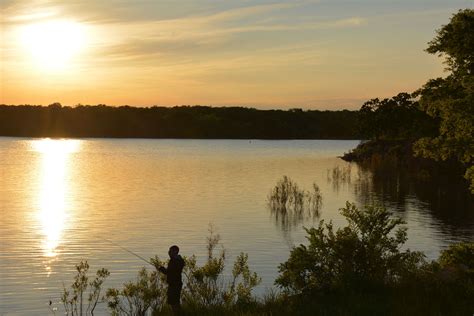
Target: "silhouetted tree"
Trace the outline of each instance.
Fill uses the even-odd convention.
[[[394,97],[381,100],[377,98],[369,100],[362,105],[359,115],[359,129],[362,136],[371,139],[416,139],[423,136],[432,135],[436,129],[436,121],[432,119],[422,111],[420,110],[419,105],[412,94],[405,93],[400,93]]]
[[[449,24],[445,25],[437,31],[437,35],[429,44],[427,52],[446,57],[445,62],[450,73],[446,78],[440,78],[429,80],[419,92],[421,108],[430,116],[440,121],[439,131],[436,136],[421,139],[416,143],[415,150],[418,155],[437,160],[443,160],[454,159],[466,165],[466,176],[471,182],[471,189],[474,194],[474,74],[474,10],[470,9],[461,10],[453,16]]]

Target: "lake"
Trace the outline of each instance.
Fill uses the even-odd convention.
[[[62,311],[59,299],[63,284],[70,285],[75,271],[74,265],[87,258],[92,272],[101,267],[109,268],[111,274],[104,287],[112,287],[135,278],[137,272],[145,263],[104,239],[108,239],[147,258],[157,255],[165,259],[169,245],[178,244],[183,255],[196,254],[201,264],[206,258],[206,240],[209,224],[214,226],[228,255],[227,263],[229,268],[240,251],[248,253],[250,267],[264,279],[256,291],[259,296],[269,289],[278,273],[278,264],[286,260],[293,245],[305,242],[303,226],[309,227],[321,219],[334,221],[336,228],[346,224],[338,210],[348,201],[363,204],[373,202],[384,205],[407,222],[409,240],[406,245],[410,249],[424,251],[429,258],[437,258],[439,251],[454,242],[474,239],[474,212],[470,201],[432,182],[415,183],[402,177],[381,180],[380,176],[341,160],[339,156],[357,146],[358,141],[332,140],[287,140],[277,141],[255,140],[87,139],[54,140],[42,139],[0,138],[0,163],[1,167],[0,190],[0,314],[47,314],[49,300]],[[274,217],[267,206],[267,197],[270,191],[285,174],[309,191],[315,182],[321,190],[323,201],[320,218],[309,218],[288,222]],[[333,170],[342,170],[346,175],[344,180],[334,179]]]

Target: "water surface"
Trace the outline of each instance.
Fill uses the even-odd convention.
[[[313,182],[318,184],[324,197],[321,218],[334,221],[337,227],[346,223],[337,210],[350,200],[359,204],[377,200],[406,220],[409,230],[408,248],[424,251],[431,259],[437,257],[440,250],[453,242],[472,239],[474,235],[474,218],[470,203],[462,203],[450,210],[422,194],[402,181],[395,186],[396,200],[391,190],[378,190],[384,186],[375,181],[372,174],[336,158],[357,145],[357,141],[302,140],[282,141],[240,140],[182,140],[98,139],[64,140],[0,138],[0,163],[1,167],[0,190],[0,311],[4,314],[48,314],[47,302],[51,299],[58,308],[62,284],[69,285],[74,275],[74,266],[82,259],[88,259],[92,271],[104,266],[112,273],[105,286],[116,286],[135,277],[143,262],[104,240],[109,239],[147,258],[156,254],[165,258],[169,245],[178,244],[184,255],[196,254],[202,264],[206,254],[205,241],[209,222],[215,226],[228,253],[228,266],[237,253],[248,252],[250,266],[264,279],[257,291],[260,295],[272,285],[277,273],[278,264],[286,260],[291,246],[305,241],[303,227],[313,225],[310,219],[290,225],[281,225],[266,207],[266,199],[270,190],[283,175],[289,176],[302,187],[309,190]],[[350,168],[351,181],[335,182],[329,174],[334,167]]]

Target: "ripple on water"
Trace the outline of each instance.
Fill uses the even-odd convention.
[[[353,180],[350,184],[336,186],[328,181],[327,169],[347,165],[336,157],[356,146],[358,141],[283,141],[211,140],[59,140],[49,141],[13,138],[0,138],[0,165],[4,166],[0,180],[0,203],[2,210],[0,221],[0,310],[9,314],[47,314],[49,299],[60,308],[59,299],[63,284],[70,285],[75,273],[74,265],[85,259],[89,261],[92,272],[101,267],[107,267],[112,273],[105,286],[116,286],[135,277],[137,272],[146,263],[102,239],[107,238],[147,258],[157,255],[166,259],[168,246],[178,243],[184,255],[196,254],[200,263],[206,258],[206,237],[209,222],[214,224],[228,253],[228,267],[240,252],[248,252],[250,267],[259,273],[263,281],[257,292],[260,296],[272,285],[277,273],[278,264],[286,260],[292,246],[305,242],[303,227],[313,225],[312,221],[299,222],[288,231],[281,231],[266,208],[266,198],[273,185],[284,175],[288,175],[302,187],[309,189],[315,181],[323,194],[322,218],[333,221],[337,227],[346,223],[337,210],[348,200],[361,204],[371,199],[380,201],[406,220],[409,228],[408,247],[424,251],[431,257],[436,257],[440,250],[451,242],[473,239],[474,216],[456,215],[460,218],[453,222],[443,214],[432,210],[429,202],[408,191],[400,205],[390,194],[372,190],[369,182],[356,178],[358,167],[352,166]]]

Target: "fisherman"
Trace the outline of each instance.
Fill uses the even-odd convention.
[[[167,302],[171,307],[175,315],[180,315],[180,296],[182,288],[182,276],[181,276],[185,263],[183,259],[179,254],[179,246],[174,245],[169,248],[168,252],[170,259],[167,268],[161,266],[156,268],[162,273],[166,274],[168,286],[167,297]]]

